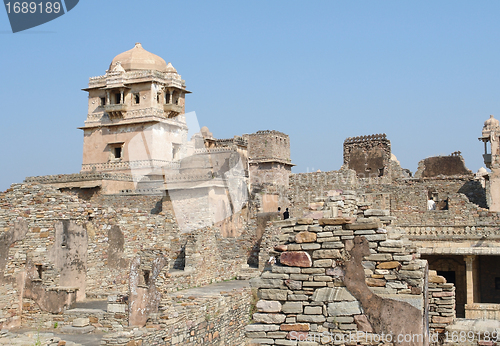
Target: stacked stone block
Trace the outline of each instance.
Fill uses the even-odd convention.
[[[431,333],[444,333],[446,327],[454,322],[456,316],[455,303],[455,287],[453,283],[447,283],[445,278],[437,275],[435,271],[430,270],[429,273],[428,293],[429,297],[429,326]]]
[[[370,217],[357,219],[341,217],[315,220],[310,218],[283,221],[274,224],[281,226],[280,244],[275,247],[275,251],[280,253],[277,263],[271,267],[271,271],[264,271],[260,278],[252,279],[252,285],[258,289],[259,300],[256,305],[257,312],[253,314],[253,324],[246,328],[247,336],[252,344],[269,345],[319,345],[319,335],[326,332],[330,335],[346,335],[350,333],[373,331],[364,314],[362,306],[344,286],[344,263],[349,257],[348,250],[355,236],[364,236],[368,241],[371,254],[364,258],[363,264],[366,283],[376,295],[405,301],[417,306],[420,310],[424,311],[423,295],[425,274],[428,262],[416,259],[416,250],[405,243],[397,233],[382,228],[379,218]],[[423,323],[423,316],[421,320],[413,323]]]

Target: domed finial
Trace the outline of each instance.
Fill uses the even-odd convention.
[[[135,48],[142,48],[142,44],[138,42],[136,43],[135,44]]]
[[[177,73],[177,71],[169,61],[166,68],[166,72],[173,73]]]

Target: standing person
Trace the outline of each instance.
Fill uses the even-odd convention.
[[[278,207],[278,215],[281,220],[281,207]]]
[[[287,207],[285,211],[283,214],[283,219],[288,219],[289,217],[289,212]]]

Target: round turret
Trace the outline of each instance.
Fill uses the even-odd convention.
[[[490,118],[484,122],[484,124],[482,132],[482,136],[485,137],[489,137],[491,131],[499,131],[500,129],[500,124],[499,120],[495,119],[493,115],[490,115]]]

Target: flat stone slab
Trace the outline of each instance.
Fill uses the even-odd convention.
[[[66,325],[61,328],[61,330],[63,333],[72,334],[86,334],[91,332],[94,331],[95,327],[93,326],[78,327],[68,326]]]
[[[342,225],[351,223],[355,220],[353,218],[345,217],[336,217],[334,218],[323,218],[318,221],[320,225]]]
[[[75,327],[83,327],[88,326],[90,325],[90,321],[88,317],[83,317],[85,318],[77,318],[72,321],[72,326]]]

